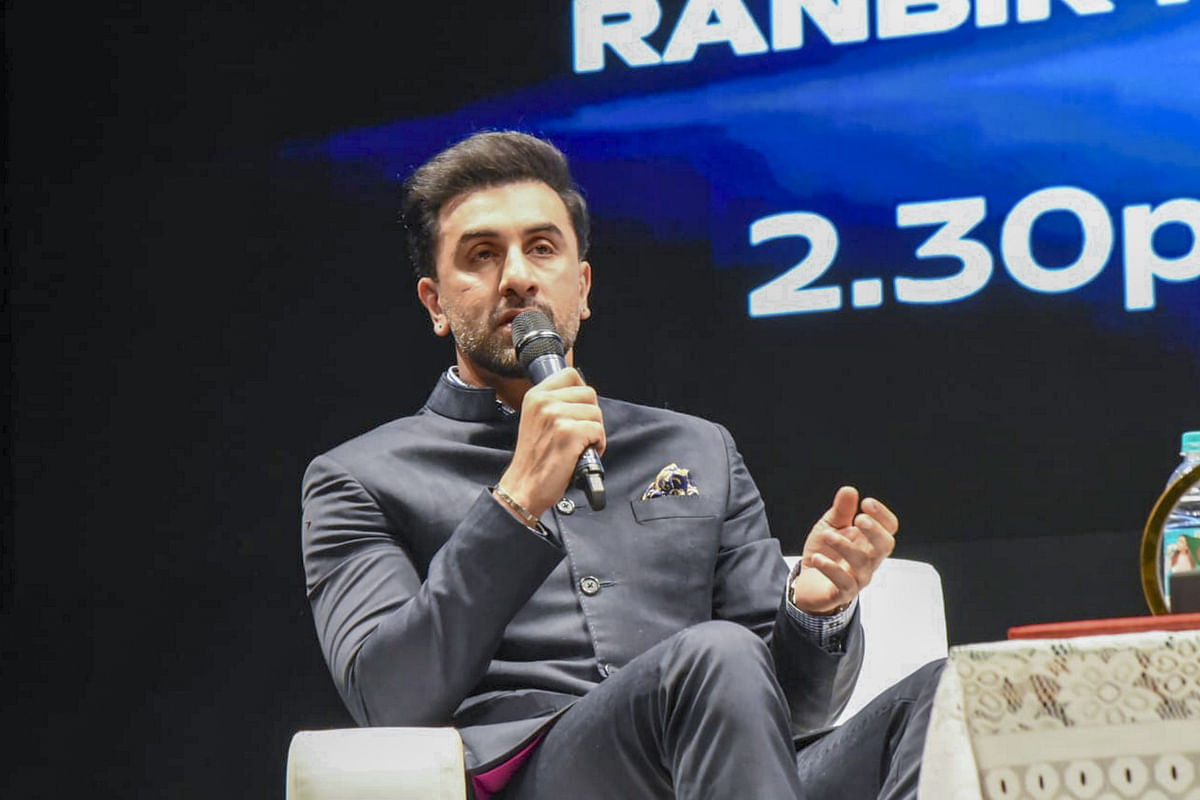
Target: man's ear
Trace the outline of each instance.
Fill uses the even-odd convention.
[[[450,330],[447,318],[440,304],[440,288],[436,279],[427,276],[419,279],[417,286],[417,294],[422,305],[426,308],[432,323],[434,333],[439,336],[449,335]]]
[[[592,272],[590,263],[587,261],[580,261],[581,271],[580,281],[581,301],[580,305],[581,311],[580,316],[581,320],[589,319],[592,313],[588,303],[592,282]]]

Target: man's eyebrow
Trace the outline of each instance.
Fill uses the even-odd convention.
[[[548,222],[543,224],[532,226],[526,229],[522,232],[526,235],[541,233],[553,234],[563,238],[565,238],[561,229],[553,223]]]
[[[459,237],[458,245],[462,246],[481,239],[495,238],[501,236],[498,230],[484,228],[464,231]],[[522,235],[527,236],[542,233],[556,235],[561,238],[565,238],[561,229],[555,224],[550,222],[533,225],[522,230]]]
[[[458,242],[460,246],[471,242],[478,239],[494,238],[499,235],[498,231],[490,229],[476,229],[464,231],[460,236]]]

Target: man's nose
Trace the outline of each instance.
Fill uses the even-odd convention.
[[[506,296],[511,294],[520,297],[534,296],[538,290],[537,276],[533,265],[524,252],[518,248],[514,248],[506,258],[499,288],[501,295]]]

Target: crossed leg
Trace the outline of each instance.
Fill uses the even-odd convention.
[[[928,665],[883,693],[847,723],[796,752],[792,742],[788,709],[767,646],[750,631],[734,623],[716,621],[695,625],[649,649],[582,698],[550,728],[530,758],[500,796],[506,800],[609,800],[616,798],[635,800],[796,800],[804,798],[914,798],[928,714],[942,661]]]

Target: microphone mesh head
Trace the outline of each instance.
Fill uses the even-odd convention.
[[[517,315],[512,322],[512,335],[518,358],[523,366],[527,368],[538,357],[551,354],[562,356],[564,352],[563,345],[550,320],[544,313],[536,310],[529,310]]]

